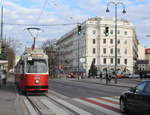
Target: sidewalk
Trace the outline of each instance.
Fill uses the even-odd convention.
[[[6,88],[3,84],[2,87],[0,89],[0,115],[16,115],[16,110],[15,106],[16,94],[13,81],[14,78],[11,76],[7,79],[7,83]]]
[[[120,82],[119,78],[117,81],[118,81],[116,85],[113,78],[110,83],[106,84],[106,79],[101,79],[103,80],[99,79],[91,78],[87,78],[85,79],[69,79],[69,80],[81,82],[91,83],[95,84],[106,85],[113,86],[124,87],[131,88],[129,87],[133,87],[138,83],[124,83]],[[137,82],[140,82],[140,80],[137,80]],[[68,79],[68,78],[67,77],[67,79]],[[123,79],[122,78],[122,80],[123,80]]]

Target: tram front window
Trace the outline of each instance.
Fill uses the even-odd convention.
[[[46,73],[48,71],[47,66],[47,64],[45,60],[30,60],[32,61],[27,61],[27,70],[26,68],[27,72],[28,73]]]

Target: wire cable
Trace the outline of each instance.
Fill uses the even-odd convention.
[[[19,24],[11,23],[4,23],[4,25],[8,25],[17,26],[46,26],[44,27],[53,26],[63,26],[76,25],[80,23],[71,23],[57,24],[21,24],[17,23]]]
[[[42,8],[40,13],[37,19],[37,21],[39,21],[41,17],[44,12],[44,10],[48,2],[48,0],[45,0],[45,1]]]

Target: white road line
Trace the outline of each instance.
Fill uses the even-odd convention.
[[[45,99],[41,99],[41,100],[43,103],[44,104],[54,113],[57,115],[69,115],[69,113],[68,113],[64,110],[59,107],[56,106],[56,105],[49,101]]]
[[[117,99],[110,97],[100,97],[106,99],[117,102],[119,103],[119,99]]]
[[[49,89],[48,91],[55,95],[59,96],[63,98],[70,98],[68,97],[63,95],[54,91]]]
[[[87,102],[83,100],[76,98],[72,99],[74,100],[81,103],[85,105],[93,108],[97,110],[107,114],[108,115],[121,115],[121,114],[110,110],[97,105],[89,102]]]
[[[86,111],[75,106],[63,100],[59,99],[57,101],[62,104],[76,112],[80,114],[81,115],[94,115]]]
[[[38,114],[30,103],[26,98],[24,101],[24,102],[26,106],[31,114],[32,115],[38,115]]]
[[[89,99],[97,102],[111,106],[118,109],[121,107],[117,104],[110,103],[99,99],[93,98],[87,98]]]

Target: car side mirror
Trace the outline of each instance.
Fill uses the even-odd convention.
[[[136,87],[131,87],[129,90],[129,91],[134,92],[136,91]]]

